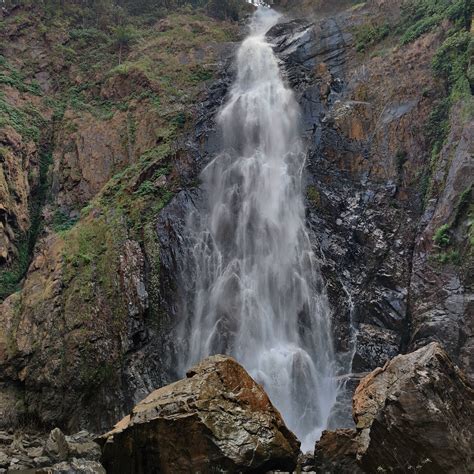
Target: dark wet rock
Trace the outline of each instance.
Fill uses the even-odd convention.
[[[207,473],[219,471],[228,472],[265,472],[272,469],[291,471],[296,467],[300,444],[295,437],[286,427],[280,415],[264,392],[234,359],[224,356],[212,356],[188,371],[187,378],[157,390],[135,407],[132,413],[117,424],[113,430],[102,437],[103,451],[102,462],[109,473],[171,472],[176,473],[200,472]]]
[[[395,331],[368,324],[360,324],[357,330],[356,340],[358,349],[353,361],[353,369],[357,371],[364,371],[371,370],[374,364],[381,366],[394,357],[399,353],[401,342],[401,335]]]
[[[379,472],[392,472],[396,473],[417,472],[429,474],[457,473],[461,474],[472,472],[474,465],[474,422],[474,388],[438,343],[432,343],[408,355],[399,355],[363,378],[356,390],[353,399],[353,415],[357,429],[340,429],[324,432],[315,449],[314,464],[316,472],[338,473]]]
[[[363,379],[356,391],[353,402],[353,412],[357,427],[357,458],[364,471],[373,472],[382,469],[392,472],[405,472],[409,470],[430,473],[468,473],[474,470],[474,390],[460,370],[455,366],[439,344],[432,343],[415,352],[397,356],[383,367],[376,370]]]
[[[319,472],[339,474],[357,474],[363,472],[356,461],[356,457],[358,446],[356,439],[357,430],[351,429],[340,429],[335,431],[324,431],[321,438],[316,444],[314,455],[314,463],[315,471]]]
[[[413,272],[410,287],[412,321],[410,335],[410,347],[414,349],[433,341],[442,342],[449,354],[463,369],[473,383],[474,378],[474,260],[468,231],[470,219],[468,209],[474,200],[473,193],[474,163],[472,157],[474,153],[474,122],[463,123],[460,113],[456,110],[452,115],[451,131],[441,152],[433,178],[433,188],[435,195],[429,204],[420,222],[420,232],[417,238],[413,260]],[[433,239],[436,231],[444,225],[449,227],[448,236],[450,242],[447,248],[436,245]],[[441,257],[451,254],[457,257],[452,261],[442,262]]]

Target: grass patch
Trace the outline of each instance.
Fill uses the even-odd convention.
[[[21,108],[15,107],[6,101],[4,94],[0,91],[0,128],[7,126],[11,126],[13,128],[24,138],[28,140],[32,140],[38,143],[41,135],[40,130],[45,125],[45,121],[39,111],[38,111],[32,106]]]
[[[23,93],[30,93],[34,95],[41,96],[42,92],[39,84],[35,81],[27,81],[25,75],[11,66],[4,56],[0,55],[0,85],[7,85],[12,87]]]
[[[370,47],[380,42],[387,37],[390,33],[390,26],[386,23],[378,25],[369,23],[371,24],[362,24],[356,31],[355,35],[356,43],[356,50],[359,52],[364,52]]]

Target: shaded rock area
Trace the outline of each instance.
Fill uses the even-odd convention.
[[[363,379],[356,390],[353,400],[353,414],[357,430],[340,430],[325,433],[315,449],[315,466],[326,472],[375,472],[470,473],[474,468],[474,390],[462,372],[455,366],[439,343],[432,343],[412,353],[397,356],[383,367],[377,369]]]
[[[75,473],[106,474],[99,461],[101,452],[99,445],[94,441],[92,435],[85,430],[71,436],[65,436],[60,429],[56,428],[44,437],[37,434],[17,432],[13,434],[0,430],[0,472],[20,472],[57,474],[62,473]]]
[[[410,348],[414,350],[432,341],[441,341],[451,355],[459,364],[474,384],[474,262],[472,248],[472,227],[474,195],[474,120],[463,124],[461,107],[457,106],[453,112],[450,133],[442,150],[434,174],[433,187],[440,190],[439,198],[430,200],[420,222],[420,232],[417,238],[413,258],[413,270],[410,284],[412,320],[410,330]],[[442,226],[447,227],[446,238],[450,241],[447,247],[435,244],[433,237]],[[453,261],[449,262],[449,255],[455,256]]]
[[[24,140],[13,128],[7,126],[0,130],[0,265],[10,263],[18,254],[18,235],[23,235],[27,230],[31,222],[30,212],[32,204],[31,200],[32,194],[39,183],[39,159],[37,146],[31,141]]]
[[[108,473],[159,473],[264,472],[272,470],[292,471],[296,466],[300,443],[286,427],[279,413],[273,406],[265,393],[234,359],[224,356],[213,356],[203,361],[188,372],[187,378],[155,391],[135,407],[132,413],[117,424],[113,430],[102,437],[103,451],[102,461]]]
[[[314,463],[313,467],[316,472],[321,472],[330,473],[335,472],[343,474],[360,473],[364,472],[357,463],[356,457],[358,446],[356,439],[356,430],[352,429],[342,429],[334,431],[324,431],[320,440],[316,444],[314,455]]]

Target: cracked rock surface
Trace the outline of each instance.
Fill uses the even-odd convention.
[[[153,392],[133,409],[132,413],[119,422],[112,431],[102,436],[103,451],[102,462],[108,473],[126,472],[131,473],[248,472],[265,472],[271,470],[293,471],[297,463],[300,443],[285,425],[278,411],[274,408],[265,392],[233,358],[218,355],[207,358],[189,371],[186,378]]]

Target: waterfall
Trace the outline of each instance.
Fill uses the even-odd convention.
[[[204,169],[201,176],[205,202],[199,212],[193,212],[188,218],[186,234],[187,266],[180,275],[188,292],[177,337],[183,342],[178,364],[182,372],[201,359],[211,354],[222,353],[234,356],[266,390],[275,406],[280,410],[288,426],[300,439],[304,450],[312,449],[328,421],[337,393],[329,311],[322,280],[305,225],[302,182],[305,157],[299,131],[299,109],[293,94],[281,77],[277,58],[265,37],[266,32],[277,23],[279,15],[270,9],[261,7],[256,12],[251,23],[249,36],[243,41],[236,58],[236,78],[229,95],[217,118],[222,135],[222,150]]]

